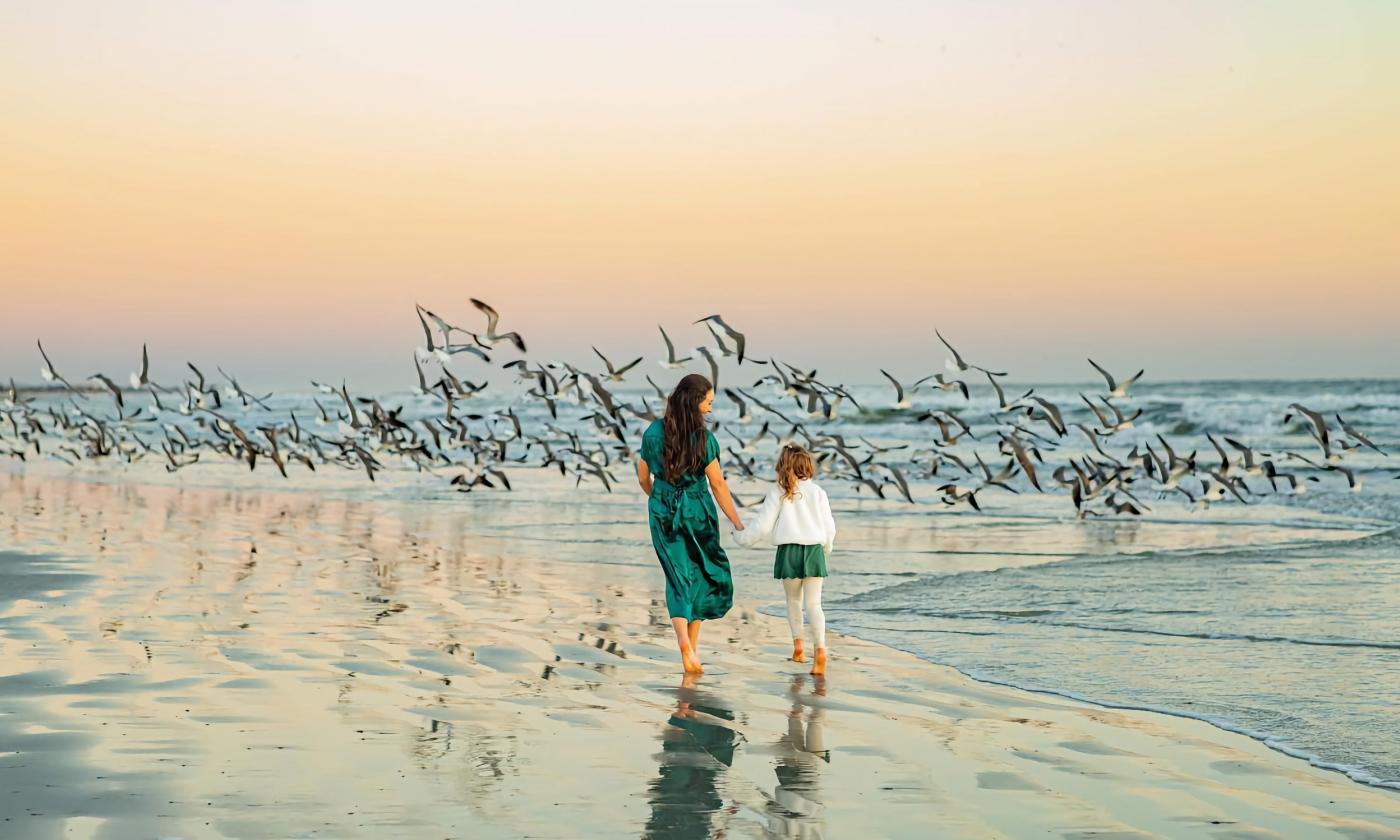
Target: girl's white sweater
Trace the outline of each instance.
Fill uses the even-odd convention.
[[[756,545],[765,539],[774,544],[822,545],[829,555],[832,551],[836,529],[828,498],[820,486],[810,479],[798,481],[794,499],[784,499],[781,488],[776,485],[770,489],[756,513],[751,519],[746,516],[744,530],[733,532],[736,543],[742,546]]]

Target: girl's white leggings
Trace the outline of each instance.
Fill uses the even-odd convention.
[[[821,602],[821,591],[823,578],[819,577],[782,579],[785,592],[787,617],[793,640],[801,639],[803,627],[803,608],[805,603],[807,619],[812,628],[815,649],[826,649],[824,613]]]

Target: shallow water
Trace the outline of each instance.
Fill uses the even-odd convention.
[[[1391,533],[1350,543],[1328,542],[1309,547],[1149,554],[1111,558],[1085,557],[1039,566],[928,577],[846,599],[827,610],[834,627],[908,650],[981,678],[1116,705],[1172,711],[1259,737],[1277,747],[1371,783],[1400,787],[1400,706],[1400,544]]]
[[[1400,533],[1400,457],[1364,453],[1358,462],[1373,469],[1359,494],[1326,474],[1303,495],[1270,498],[1254,505],[1190,510],[1175,500],[1156,501],[1153,515],[1124,524],[1076,523],[1087,533],[1104,533],[1097,546],[1059,539],[1042,529],[1031,557],[1018,556],[1014,567],[965,571],[937,560],[915,578],[847,597],[827,610],[833,627],[955,666],[980,679],[1122,706],[1151,709],[1207,720],[1370,784],[1400,789]],[[1142,391],[1147,420],[1135,438],[1166,427],[1170,441],[1184,433],[1242,434],[1257,448],[1293,448],[1311,456],[1306,439],[1280,428],[1278,407],[1294,400],[1364,425],[1386,452],[1400,453],[1400,393],[1391,382],[1221,383],[1156,386]],[[999,514],[1055,515],[1042,498],[998,499]],[[858,556],[865,570],[902,566],[908,559],[882,546]],[[1144,544],[1149,528],[1161,532]],[[978,541],[973,529],[960,538]]]
[[[1146,708],[1201,718],[1373,784],[1400,788],[1400,540],[1400,457],[1359,451],[1348,458],[1360,467],[1367,486],[1353,494],[1338,474],[1316,473],[1307,493],[1194,509],[1180,497],[1143,497],[1153,510],[1141,519],[1077,521],[1064,494],[987,493],[982,514],[938,504],[932,481],[915,481],[916,505],[877,500],[829,482],[841,531],[827,589],[831,627],[954,666],[978,678],[1115,705]],[[478,492],[465,499],[445,490],[443,479],[400,472],[370,486],[352,474],[297,476],[291,484],[346,498],[387,498],[411,504],[427,522],[443,506],[469,510],[463,523],[480,550],[534,545],[555,560],[648,567],[642,504],[619,465],[624,484],[609,496],[593,484],[578,492],[570,479],[517,468],[514,494]],[[1300,425],[1282,426],[1285,407],[1296,399],[1329,415],[1339,411],[1389,452],[1400,452],[1400,391],[1394,381],[1173,383],[1136,387],[1133,397],[1146,411],[1136,428],[1113,439],[1117,451],[1164,433],[1181,452],[1197,448],[1204,463],[1216,459],[1204,434],[1233,435],[1260,449],[1314,452]],[[883,444],[927,440],[930,432],[901,413],[847,411],[831,429]],[[765,574],[772,559],[761,551],[734,552],[740,584],[770,603],[780,596]],[[220,468],[200,465],[170,478],[143,472],[143,481],[217,481]],[[1081,386],[1038,386],[1037,393],[1070,407]],[[79,470],[93,480],[120,480],[120,470]],[[763,486],[735,479],[740,498],[754,498]],[[855,392],[872,409],[886,393],[874,388]],[[271,488],[288,486],[270,472],[250,478]],[[286,396],[276,407],[309,405],[304,397]],[[529,404],[517,408],[527,423],[540,419]],[[977,392],[970,413],[993,407]],[[476,410],[489,411],[500,402],[484,396]]]

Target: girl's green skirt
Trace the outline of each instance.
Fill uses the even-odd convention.
[[[775,559],[773,576],[778,579],[815,577],[827,577],[826,559],[823,546],[817,545],[781,544],[777,547]]]

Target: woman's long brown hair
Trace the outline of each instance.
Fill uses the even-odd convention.
[[[704,418],[698,407],[712,389],[710,381],[701,374],[690,374],[682,378],[668,398],[663,424],[662,463],[666,480],[672,482],[703,468],[706,445]]]
[[[794,444],[788,444],[782,449],[776,464],[779,485],[785,499],[790,500],[795,498],[797,485],[800,480],[814,478],[815,468],[811,455],[802,447]]]

